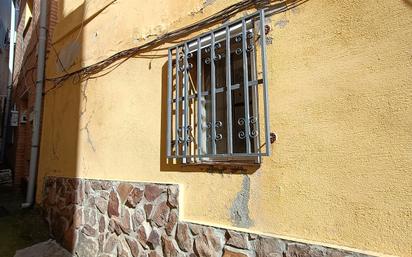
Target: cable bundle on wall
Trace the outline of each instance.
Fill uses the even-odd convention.
[[[277,4],[271,4],[271,0],[245,0],[230,6],[218,12],[207,18],[186,27],[166,33],[158,37],[157,38],[142,45],[121,51],[103,60],[96,63],[71,72],[66,72],[66,74],[58,77],[45,79],[54,83],[54,86],[45,92],[46,93],[55,88],[60,84],[70,78],[76,79],[78,82],[100,72],[107,68],[114,63],[122,59],[126,60],[140,53],[150,50],[167,41],[186,36],[208,26],[210,26],[225,21],[230,17],[240,12],[253,8],[265,8],[272,14],[286,11],[308,0],[296,0],[292,1],[284,0],[276,0]]]

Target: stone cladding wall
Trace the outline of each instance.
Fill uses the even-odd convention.
[[[233,257],[364,257],[368,255],[316,245],[296,242],[248,233],[179,221],[178,185],[141,183],[49,177],[45,179],[42,207],[46,218],[49,224],[51,233],[59,243],[76,256],[83,257],[194,257],[213,257],[218,256]]]

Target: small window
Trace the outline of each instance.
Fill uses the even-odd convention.
[[[264,10],[256,13],[190,40],[169,49],[168,72],[167,139],[167,157],[182,163],[201,163],[236,160],[260,162],[263,155],[269,155],[269,128],[268,99],[266,62]]]

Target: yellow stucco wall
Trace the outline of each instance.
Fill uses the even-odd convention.
[[[246,229],[251,231],[400,256],[412,256],[412,74],[412,2],[408,0],[310,0],[296,8],[270,17],[272,44],[268,45],[271,130],[277,133],[279,139],[272,147],[272,157],[264,158],[261,168],[249,175],[215,174],[206,172],[166,171],[161,165],[161,117],[166,58],[163,51],[153,51],[129,60],[110,73],[78,85],[76,80],[70,80],[46,94],[45,99],[38,183],[47,175],[139,181],[180,183],[182,194],[182,219],[201,223],[233,227],[230,210],[239,193],[250,192],[247,207],[252,225]],[[67,1],[61,3],[62,8],[55,47],[70,71],[95,62],[123,49],[142,44],[160,34],[193,23],[237,1],[211,1],[195,0],[181,1],[159,0],[148,1],[118,0],[101,11],[110,1]],[[47,77],[63,74],[55,57],[52,53],[47,61]],[[76,28],[67,34],[61,33],[68,26]],[[83,16],[89,21],[82,23]]]

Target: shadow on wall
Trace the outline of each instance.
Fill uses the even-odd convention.
[[[412,8],[412,0],[403,0],[404,3],[411,8]]]
[[[227,163],[223,164],[216,163],[210,164],[185,164],[177,162],[172,159],[167,158],[166,144],[167,118],[167,105],[168,71],[168,62],[166,61],[162,67],[162,89],[161,104],[162,102],[161,111],[161,117],[160,136],[161,134],[160,143],[160,170],[166,172],[205,172],[227,174],[251,174],[258,170],[261,164],[243,163],[235,163],[228,165]]]
[[[182,164],[181,162],[167,158],[166,147],[167,116],[167,99],[168,65],[167,60],[162,67],[162,97],[161,101],[162,105],[161,107],[160,156],[160,170],[164,172],[208,172],[213,173],[236,174],[251,174],[255,172],[260,168],[260,164],[249,163],[245,162],[222,163],[216,162],[208,164],[204,163]],[[269,16],[290,10],[308,1],[309,0],[292,0],[288,1],[275,2],[269,1],[256,2],[253,7],[258,10],[266,7],[266,12]],[[220,23],[216,22],[214,23],[209,23],[202,26],[202,29],[207,29]],[[180,41],[182,41],[183,35],[179,38],[174,38],[172,42],[176,44]],[[191,33],[188,33],[183,36],[187,36]]]
[[[88,133],[87,122],[84,128],[80,128],[80,121],[85,119],[85,113],[84,101],[87,101],[85,92],[88,81],[81,83],[74,77],[57,85],[50,81],[46,81],[44,92],[41,141],[38,174],[38,186],[44,186],[44,180],[46,176],[52,176],[58,173],[71,178],[77,177],[79,133]],[[63,15],[63,7],[66,1],[62,0],[58,2],[59,24],[81,24],[58,39],[56,37],[63,26],[56,25],[53,35],[49,35],[49,40],[46,65],[46,78],[61,76],[68,72],[81,68],[81,61],[83,50],[83,31],[85,12],[85,5],[81,5],[68,15]],[[38,195],[44,205],[48,201],[61,202],[63,216],[55,212],[47,212],[43,214],[48,221],[51,234],[67,249],[72,251],[77,239],[74,235],[76,223],[74,221],[76,213],[75,204],[81,201],[78,191],[79,184],[74,181],[66,185],[55,185],[55,196],[64,195],[63,199],[51,199],[47,200]],[[62,167],[61,170],[54,170],[53,167]],[[49,14],[53,11],[49,5]]]
[[[75,170],[79,161],[80,161],[77,152],[77,144],[79,133],[86,138],[90,145],[94,149],[88,126],[90,122],[92,114],[83,110],[86,106],[87,102],[87,97],[86,92],[88,79],[103,76],[112,71],[117,67],[130,58],[147,58],[152,55],[140,55],[141,52],[147,53],[164,43],[164,39],[152,43],[148,43],[142,51],[129,54],[125,54],[120,57],[113,58],[98,67],[93,67],[92,74],[75,75],[63,82],[58,86],[59,90],[51,90],[47,92],[45,102],[46,109],[44,123],[46,128],[42,131],[47,131],[46,125],[50,126],[50,135],[44,133],[43,148],[51,146],[52,149],[44,149],[44,152],[52,156],[51,162],[59,162],[60,166],[64,170],[57,172],[71,177],[76,174],[66,174],[71,170]],[[60,58],[55,60],[55,64],[61,66],[61,73],[57,75],[63,75],[68,70],[73,71],[80,67],[80,60],[74,61],[72,57],[81,55],[82,49],[81,41],[83,32],[82,27],[98,13],[91,17],[84,17],[85,6],[83,5],[61,20],[61,24],[80,24],[79,27],[75,27],[63,37],[65,42],[70,42],[61,46],[61,40],[55,44],[55,48],[59,48],[58,54]],[[243,164],[227,166],[217,165],[198,165],[194,166],[188,165],[173,164],[167,161],[165,157],[165,134],[166,108],[167,68],[165,64],[162,69],[162,110],[160,167],[162,171],[179,171],[231,173],[252,173],[258,169],[259,165],[247,165]],[[303,3],[308,0],[294,0],[292,1],[283,1],[280,3],[274,3],[270,5],[269,10],[273,10],[273,13],[283,12]],[[179,40],[190,33],[189,29],[176,36],[173,32],[171,38],[167,38],[167,41]],[[257,9],[265,7],[271,2],[269,1],[263,3],[257,2],[253,7]],[[207,23],[202,27],[207,28],[217,24],[218,20],[214,22]],[[75,130],[79,127],[79,119],[85,121],[79,131]],[[59,124],[64,124],[68,126],[63,129],[57,129]],[[80,20],[88,19],[84,23]],[[56,84],[49,87],[56,87]],[[48,94],[53,95],[48,98]],[[44,159],[48,157],[43,155]]]
[[[15,52],[15,61],[14,65],[17,72],[12,74],[14,83],[12,93],[12,101],[10,107],[11,109],[15,104],[21,115],[24,111],[28,117],[31,112],[34,100],[34,92],[37,68],[37,54],[36,54],[39,32],[39,21],[37,18],[35,23],[31,22],[26,24],[25,20],[29,19],[26,10],[27,6],[22,5],[21,15],[18,16],[17,27],[18,33],[23,33],[18,35]],[[27,181],[29,166],[31,142],[32,122],[29,121],[25,122],[19,121],[16,127],[7,126],[6,157],[7,164],[13,167],[13,174],[14,184],[20,185],[24,188]]]
[[[87,109],[87,85],[88,79],[103,76],[131,58],[157,58],[159,55],[144,55],[144,53],[153,53],[154,47],[159,47],[162,42],[156,44],[142,52],[116,60],[87,77],[80,77],[76,75],[58,84],[48,81],[45,88],[42,136],[42,141],[40,153],[38,184],[43,186],[45,176],[62,176],[70,178],[76,178],[79,163],[83,161],[78,152],[79,137],[85,138],[93,149],[93,144],[89,132],[89,124],[94,113]],[[88,212],[83,209],[77,209],[76,204],[84,200],[79,193],[85,191],[84,185],[79,179],[74,179],[65,184],[57,181],[52,190],[51,196],[59,196],[57,199],[53,197],[45,201],[58,202],[64,215],[51,211],[44,214],[48,217],[51,232],[65,248],[73,252],[75,246],[78,241],[76,229],[79,229],[78,219],[95,223],[97,214]],[[63,25],[79,24],[57,40],[49,50],[47,61],[46,78],[61,76],[81,68],[83,52],[84,27],[93,17],[86,18],[86,7],[84,3],[65,17],[61,12],[59,23]],[[166,61],[162,67],[162,76],[161,83],[162,93],[161,98],[162,104],[161,109],[160,170],[166,172],[172,171],[187,172],[209,172],[239,174],[252,174],[260,167],[257,165],[233,165],[229,166],[209,165],[189,165],[175,164],[168,161],[166,157],[166,149],[167,91],[167,80],[168,66]],[[284,11],[288,9],[284,4],[278,6],[279,10]],[[63,10],[65,2],[61,0],[59,11]],[[96,202],[88,202],[88,206],[97,206]],[[87,227],[83,233],[94,233]],[[247,201],[248,197],[240,198],[239,202]],[[209,27],[217,24],[208,24],[204,27]],[[54,170],[53,167],[60,167],[61,170]],[[306,2],[297,0],[292,2]]]

